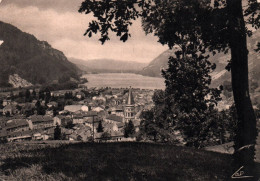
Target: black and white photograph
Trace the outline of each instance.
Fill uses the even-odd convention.
[[[0,181],[155,181],[260,181],[260,0],[0,0]]]

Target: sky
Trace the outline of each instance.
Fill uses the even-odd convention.
[[[23,31],[34,35],[37,39],[47,41],[55,48],[62,51],[66,56],[85,60],[106,58],[107,59],[112,59],[126,61],[134,61],[148,63],[151,61],[168,48],[167,46],[163,46],[157,42],[158,38],[150,34],[146,36],[141,27],[141,21],[139,20],[135,21],[131,27],[130,32],[132,36],[126,43],[119,41],[119,37],[111,34],[110,40],[103,45],[98,40],[98,36],[94,36],[90,38],[83,36],[87,28],[88,24],[93,18],[92,16],[78,13],[79,6],[83,0],[0,0],[0,21],[12,24]]]

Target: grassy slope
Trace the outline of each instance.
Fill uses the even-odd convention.
[[[41,145],[37,144],[33,145],[14,144],[0,145],[0,174],[0,179],[11,180],[226,180],[231,174],[230,166],[231,162],[231,156],[189,148],[166,145],[162,145],[143,143],[102,143],[98,144],[84,143],[79,143],[75,144],[65,145],[60,146],[56,145]]]

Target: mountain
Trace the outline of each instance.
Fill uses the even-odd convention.
[[[75,64],[82,70],[87,72],[104,73],[114,73],[118,72],[129,73],[136,73],[142,70],[147,64],[133,61],[124,61],[108,59],[104,59],[84,60],[77,59],[73,58],[69,58],[70,61]]]
[[[167,67],[168,65],[168,58],[174,54],[175,49],[171,50],[167,50],[165,51],[149,63],[148,66],[144,67],[142,71],[140,71],[140,75],[141,74],[145,76],[157,77],[161,77],[161,70]]]
[[[260,30],[253,32],[253,36],[248,38],[249,62],[249,77],[251,82],[258,82],[260,86],[260,54],[254,51],[256,48],[257,43],[260,39]],[[219,53],[214,56],[210,56],[210,61],[216,64],[217,66],[216,70],[212,73],[212,86],[218,86],[224,82],[225,81],[230,81],[230,72],[226,71],[225,68],[227,64],[227,61],[230,60],[230,54],[227,54]],[[166,68],[168,65],[168,57],[172,55],[174,55],[174,49],[172,50],[167,50],[161,54],[149,63],[149,65],[144,68],[140,73],[141,74],[146,76],[161,77],[161,69]]]
[[[37,84],[50,83],[54,81],[65,77],[70,78],[79,79],[79,75],[80,71],[74,64],[68,61],[64,54],[60,51],[53,48],[45,41],[40,41],[36,39],[33,35],[23,32],[14,26],[0,21],[0,40],[3,42],[0,46],[0,62],[1,66],[0,73],[0,86],[8,86],[8,77],[11,75],[16,74],[30,83]]]

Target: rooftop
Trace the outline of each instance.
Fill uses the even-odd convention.
[[[108,116],[107,116],[106,120],[107,119],[118,122],[123,122],[123,118],[119,116],[112,114]]]

